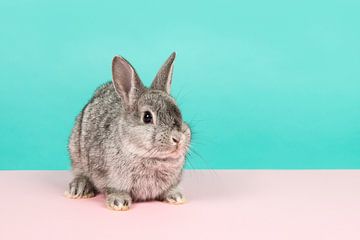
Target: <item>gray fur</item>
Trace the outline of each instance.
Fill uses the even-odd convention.
[[[191,139],[190,127],[184,122],[174,99],[169,95],[175,54],[172,54],[161,68],[150,88],[145,87],[131,65],[124,59],[118,56],[114,57],[113,64],[113,81],[100,86],[80,113],[77,118],[70,137],[69,148],[74,178],[69,187],[68,196],[74,198],[88,197],[93,196],[99,191],[106,195],[106,205],[110,208],[116,210],[126,210],[130,205],[132,201],[141,201],[157,199],[180,204],[183,200],[182,194],[176,189],[181,177],[186,155]],[[143,115],[146,110],[153,114],[153,123],[147,124],[143,123]]]

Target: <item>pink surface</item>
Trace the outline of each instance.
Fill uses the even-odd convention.
[[[183,188],[188,200],[187,204],[177,206],[158,202],[136,203],[128,212],[117,212],[108,210],[104,205],[103,195],[90,199],[72,200],[64,197],[63,193],[70,178],[70,173],[61,171],[0,171],[0,239],[118,239],[213,239],[275,239],[304,240],[313,239],[360,240],[360,171],[235,171],[187,171],[184,177]]]

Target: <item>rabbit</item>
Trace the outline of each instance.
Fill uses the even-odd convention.
[[[70,137],[68,146],[74,178],[69,184],[66,196],[70,198],[85,198],[94,197],[98,193],[104,193],[106,206],[113,210],[128,210],[133,202],[155,200],[176,204],[185,203],[185,197],[178,189],[178,185],[181,179],[186,156],[191,142],[191,131],[189,125],[183,121],[182,115],[173,97],[170,96],[174,62],[176,55],[174,51],[160,69],[149,88],[145,87],[135,70],[129,62],[120,56],[114,56],[112,63],[112,81],[105,83],[99,87],[77,117]]]

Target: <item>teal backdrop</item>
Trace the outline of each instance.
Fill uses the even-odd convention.
[[[360,1],[340,0],[310,0],[296,1],[274,0],[235,1],[223,0],[140,1],[44,0],[1,0],[0,5],[0,130],[0,169],[66,169],[70,167],[66,143],[75,117],[98,85],[111,79],[110,65],[113,55],[120,54],[125,57],[134,65],[144,82],[148,85],[160,66],[172,51],[177,51],[172,93],[178,101],[185,117],[193,127],[194,133],[193,147],[196,151],[189,159],[187,168],[218,169],[355,169],[360,167]]]

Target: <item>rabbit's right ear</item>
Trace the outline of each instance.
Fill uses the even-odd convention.
[[[122,99],[126,108],[131,110],[136,101],[144,90],[144,86],[142,83],[135,70],[128,61],[123,58],[119,56],[115,56],[113,59],[112,66],[113,83],[116,91]]]

